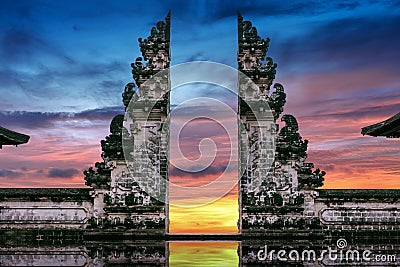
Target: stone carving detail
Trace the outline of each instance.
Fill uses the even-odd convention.
[[[58,266],[87,266],[88,260],[86,255],[80,251],[73,251],[63,250],[59,248],[57,249],[51,249],[42,247],[39,249],[25,248],[21,251],[15,252],[11,254],[9,251],[5,253],[2,251],[0,255],[0,266],[43,266],[47,265]]]
[[[143,64],[143,58],[141,57],[137,57],[134,63],[131,64],[132,70],[132,74],[135,81],[139,88],[146,80],[147,80],[153,75],[157,73],[159,71],[154,70],[151,66],[151,65],[145,62]]]
[[[165,216],[161,216],[156,213],[160,210],[152,209],[148,209],[135,211],[131,209],[124,210],[122,209],[117,212],[122,213],[127,213],[127,215],[122,216],[119,214],[112,214],[105,217],[100,217],[98,218],[92,217],[88,222],[92,228],[97,228],[108,229],[112,228],[127,229],[150,230],[151,229],[160,230],[162,231],[165,226]],[[128,214],[132,212],[136,212],[138,214],[130,215]]]
[[[310,195],[303,190],[313,189],[322,185],[324,172],[317,169],[313,171],[313,164],[304,162],[307,156],[307,150],[308,140],[303,140],[298,132],[299,128],[296,118],[291,115],[283,115],[281,119],[286,125],[276,134],[278,127],[276,121],[282,113],[286,100],[286,94],[282,85],[278,83],[273,84],[274,91],[270,92],[270,88],[275,78],[277,64],[267,55],[269,44],[269,38],[263,39],[258,35],[257,30],[249,21],[244,21],[239,13],[238,20],[238,69],[248,77],[239,77],[239,114],[244,126],[240,126],[239,153],[241,153],[239,169],[244,171],[240,180],[241,200],[241,227],[244,232],[270,228],[293,227],[304,227],[303,223],[320,227],[320,224],[312,220],[312,216],[305,218],[305,195]],[[274,142],[276,148],[272,166],[269,170],[264,163],[268,161],[265,143]],[[257,121],[257,114],[263,114],[268,107],[272,110],[272,119],[265,118],[261,121]],[[260,136],[264,136],[272,140],[261,140]]]
[[[320,210],[320,214],[322,221],[326,224],[336,224],[340,223],[345,224],[361,225],[382,224],[390,224],[388,225],[397,224],[400,220],[400,213],[397,209],[383,208],[374,209],[372,208],[368,209],[362,208],[341,208],[339,209],[331,208]]]
[[[136,58],[135,62],[131,64],[133,77],[138,87],[139,87],[148,79],[159,71],[165,69],[169,68],[170,58],[170,13],[168,13],[165,21],[159,21],[156,26],[151,29],[150,37],[144,39],[140,38],[138,39],[142,56],[137,58]]]
[[[87,218],[88,212],[83,208],[76,208],[44,207],[20,208],[6,208],[2,208],[0,215],[0,223],[9,223],[13,224],[17,222],[20,223],[32,224],[57,223],[71,224],[75,223],[82,224],[86,222],[85,219]]]
[[[321,224],[319,218],[306,218],[298,214],[291,213],[287,214],[278,212],[281,210],[276,211],[272,210],[268,213],[263,213],[259,212],[256,214],[243,218],[243,229],[247,229],[251,231],[256,231],[262,229],[276,230],[291,229],[321,229]]]
[[[250,21],[243,21],[243,17],[239,14],[238,19],[238,69],[248,77],[249,77],[254,84],[256,84],[258,88],[250,88],[245,84],[249,84],[243,80],[239,82],[240,86],[239,90],[241,96],[246,96],[246,100],[266,99],[269,106],[274,113],[275,120],[277,119],[282,112],[286,99],[283,86],[278,83],[274,85],[275,90],[270,96],[270,88],[275,78],[277,65],[271,57],[266,56],[268,50],[270,38],[263,39],[258,35],[257,30]],[[252,96],[249,98],[248,92],[244,91],[251,91]]]
[[[124,159],[122,144],[122,136],[124,116],[122,115],[118,115],[113,118],[113,119],[110,125],[110,132],[111,134],[101,141],[101,145],[103,153],[102,152],[102,157],[108,159]]]
[[[110,135],[101,141],[102,153],[103,162],[96,162],[95,165],[96,170],[91,167],[87,170],[84,171],[85,180],[85,184],[92,187],[97,188],[99,187],[104,188],[108,188],[110,184],[111,180],[111,171],[114,167],[111,161],[116,159],[123,160],[124,158],[123,150],[122,145],[122,134],[124,130],[123,126],[124,116],[122,115],[116,115],[113,119],[110,125]]]
[[[308,140],[302,140],[302,138],[298,132],[299,129],[297,121],[295,117],[291,115],[286,114],[282,116],[281,120],[287,124],[282,128],[277,137],[276,150],[277,156],[279,160],[286,161],[290,159],[297,160],[303,162],[307,156],[307,150]]]
[[[96,162],[95,165],[96,170],[91,167],[87,170],[84,171],[85,181],[85,185],[90,186],[94,188],[106,188],[109,186],[111,175],[111,171],[106,165],[106,163],[102,162]]]
[[[325,171],[322,171],[318,168],[313,171],[314,165],[313,163],[305,163],[300,166],[298,164],[298,177],[299,189],[314,189],[323,186],[324,177],[326,173]]]
[[[307,150],[308,140],[302,140],[302,138],[298,132],[299,129],[297,121],[295,117],[291,115],[286,114],[283,115],[281,120],[285,122],[286,124],[281,130],[278,135],[276,145],[276,149],[277,159],[284,162],[294,160],[297,172],[297,177],[300,189],[310,189],[319,187],[323,185],[323,177],[326,173],[318,168],[313,171],[314,165],[313,163],[305,163],[305,159],[307,158]]]
[[[284,92],[284,88],[281,84],[277,83],[273,85],[275,86],[274,87],[275,91],[273,92],[272,93],[268,99],[268,104],[270,108],[274,111],[274,116],[276,120],[283,111],[283,106],[285,105],[286,101],[286,93]]]
[[[131,100],[134,101],[135,101],[139,98],[138,97],[137,93],[135,89],[135,84],[131,82],[132,83],[129,83],[125,86],[124,91],[122,95],[123,101],[124,107],[125,105],[125,110],[126,110]]]
[[[142,38],[138,38],[140,49],[145,60],[150,60],[157,55],[159,51],[169,51],[170,47],[170,18],[170,11],[166,18],[165,22],[161,21],[157,22],[156,27],[151,28],[151,32],[149,37],[143,40]],[[159,69],[167,68],[165,66]]]
[[[161,129],[169,112],[169,73],[156,74],[169,67],[170,55],[169,47],[170,13],[164,21],[158,22],[156,27],[152,29],[149,37],[145,39],[138,38],[142,54],[132,65],[132,72],[137,88],[133,82],[127,84],[122,95],[129,124],[124,126],[130,129],[123,128],[122,138],[128,138],[130,147],[129,153],[125,153],[127,158],[127,166],[122,162],[116,160],[116,167],[113,171],[110,189],[105,195],[104,200],[107,206],[108,217],[103,218],[103,223],[110,219],[113,227],[119,225],[134,229],[162,229],[165,225],[165,204],[157,200],[166,198],[167,161],[167,134]],[[138,209],[143,211],[139,217],[134,211]],[[152,78],[152,83],[145,83],[149,78]],[[157,199],[153,197],[153,192],[160,197]],[[119,215],[113,214],[118,211]],[[125,215],[121,215],[122,210]]]
[[[91,220],[92,227],[123,227],[133,229],[165,229],[165,204],[151,195],[153,191],[158,192],[161,199],[166,198],[166,186],[168,157],[168,133],[162,128],[169,112],[169,73],[154,75],[169,67],[170,57],[170,13],[164,21],[159,22],[152,29],[149,37],[144,39],[139,38],[139,43],[142,56],[137,58],[135,62],[131,64],[134,81],[126,84],[122,97],[127,117],[121,114],[114,117],[110,126],[110,135],[101,141],[103,162],[99,162],[95,164],[96,169],[91,168],[84,172],[86,184],[94,188],[104,190],[93,194],[103,196],[103,209],[94,214]],[[151,76],[155,82],[149,84],[145,83]],[[123,145],[127,151],[127,145],[129,152],[124,153]],[[124,125],[124,119],[129,122]]]
[[[168,130],[163,130],[163,126],[166,122],[169,111],[169,71],[159,72],[169,67],[170,57],[170,14],[168,14],[165,20],[157,23],[156,27],[152,28],[150,36],[144,39],[139,38],[139,43],[142,56],[136,59],[132,66],[132,73],[138,89],[134,90],[134,84],[128,84],[125,88],[123,96],[125,106],[131,120],[129,127],[130,138],[133,140],[130,154],[133,160],[128,160],[128,166],[131,171],[131,176],[125,179],[132,179],[141,188],[128,188],[129,192],[125,190],[123,194],[125,196],[129,195],[128,202],[138,203],[144,201],[145,205],[160,205],[160,203],[151,197],[155,192],[159,199],[166,199],[166,184],[165,182],[168,178],[167,170],[168,162]],[[115,184],[113,191],[123,190],[120,181]],[[119,201],[120,205],[127,205],[126,201],[126,197],[119,197],[125,199],[124,201]],[[150,77],[152,78],[152,83],[145,83]],[[133,100],[135,105],[128,105]]]

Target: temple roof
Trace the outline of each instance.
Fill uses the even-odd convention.
[[[29,141],[30,136],[16,132],[9,130],[0,126],[0,149],[1,149],[3,145],[15,145],[15,146],[26,143]]]
[[[368,135],[376,137],[379,136],[384,136],[390,138],[400,138],[400,113],[399,113],[384,121],[371,125],[362,128],[361,133],[364,135]]]

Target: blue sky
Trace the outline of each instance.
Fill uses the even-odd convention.
[[[400,41],[398,1],[379,2],[373,1],[332,1],[328,4],[317,1],[268,1],[245,1],[241,2],[221,1],[34,1],[2,1],[0,10],[1,40],[0,61],[0,77],[1,87],[0,106],[2,110],[17,110],[58,112],[62,111],[79,112],[83,110],[113,106],[121,106],[120,93],[126,83],[131,81],[130,64],[139,54],[137,38],[146,36],[155,22],[164,18],[168,11],[172,10],[172,64],[195,60],[210,60],[236,67],[236,15],[239,10],[258,27],[261,36],[271,38],[270,54],[279,65],[277,79],[284,80],[289,77],[322,73],[335,70],[350,70],[378,67],[398,74],[396,58],[400,58],[398,49]],[[374,88],[369,88],[367,94],[374,94]],[[298,91],[296,85],[287,90]]]

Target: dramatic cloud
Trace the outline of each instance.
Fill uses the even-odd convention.
[[[349,17],[341,18],[323,23],[315,24],[314,29],[305,35],[289,38],[281,44],[281,49],[277,50],[276,56],[279,60],[278,62],[289,66],[284,70],[287,72],[292,70],[298,73],[304,74],[312,69],[313,72],[325,72],[331,70],[336,70],[369,69],[374,69],[378,66],[384,67],[386,71],[392,70],[398,73],[392,58],[400,55],[397,48],[400,44],[399,30],[397,26],[400,21],[400,15],[387,15],[367,16],[369,17]],[[299,64],[303,68],[298,68]],[[298,69],[295,69],[296,64]]]
[[[48,173],[48,177],[55,178],[70,178],[76,175],[80,174],[79,170],[73,168],[61,169],[55,168],[51,168]]]
[[[0,111],[0,121],[4,127],[13,127],[30,129],[47,128],[54,127],[54,123],[61,121],[84,120],[99,120],[110,121],[114,115],[123,113],[123,108],[119,107],[106,107],[101,109],[86,110],[81,112],[76,113],[70,112],[40,112],[18,111]]]
[[[175,167],[171,167],[169,170],[169,175],[172,176],[181,176],[179,177],[185,176],[189,176],[193,178],[200,178],[205,176],[206,175],[211,175],[220,174],[228,167],[225,165],[222,165],[218,166],[210,166],[205,169],[202,171],[195,172],[185,171],[179,169]],[[198,169],[199,168],[195,166],[191,167],[194,169]]]
[[[5,169],[1,169],[0,172],[0,177],[4,177],[15,178],[21,177],[23,174],[23,172],[22,171],[18,171]]]

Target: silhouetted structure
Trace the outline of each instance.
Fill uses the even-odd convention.
[[[400,138],[400,113],[397,113],[397,114],[384,121],[371,125],[364,127],[363,127],[361,131],[362,135],[368,135],[376,137],[379,136],[383,136],[389,138]]]
[[[0,149],[1,149],[3,145],[13,145],[18,146],[16,145],[24,144],[28,142],[30,138],[30,136],[10,130],[0,126]]]

